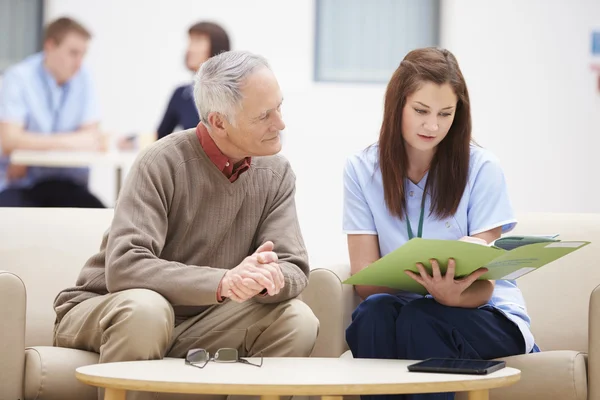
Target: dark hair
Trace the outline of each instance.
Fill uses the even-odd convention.
[[[67,34],[73,32],[79,34],[87,39],[91,39],[91,34],[83,25],[76,21],[70,18],[66,17],[61,17],[48,24],[45,29],[44,36],[44,42],[51,40],[55,42],[56,44],[60,44],[64,38]]]
[[[402,132],[402,115],[407,97],[415,92],[426,82],[441,84],[449,83],[458,99],[453,122],[446,137],[440,142],[431,163],[425,191],[430,193],[432,201],[430,212],[441,218],[453,215],[458,207],[467,183],[468,174],[472,125],[471,121],[469,97],[466,84],[455,57],[449,50],[434,48],[423,48],[409,52],[394,73],[387,87],[385,98],[384,112],[379,139],[379,163],[382,175],[385,202],[391,214],[403,218],[406,210],[404,182],[408,172],[408,158]]]
[[[211,22],[200,22],[191,26],[188,31],[188,34],[204,35],[208,36],[211,44],[210,57],[211,57],[230,50],[230,40],[225,30],[220,26]]]

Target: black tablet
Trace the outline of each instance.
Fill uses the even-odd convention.
[[[422,372],[445,373],[482,375],[489,374],[505,367],[506,365],[504,361],[460,359],[430,358],[408,366],[408,370],[412,372]]]

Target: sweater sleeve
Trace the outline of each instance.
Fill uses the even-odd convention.
[[[272,203],[266,217],[259,227],[257,232],[255,244],[256,248],[266,241],[271,240],[274,244],[274,251],[278,256],[280,267],[284,276],[285,286],[276,296],[256,296],[254,300],[264,303],[274,303],[284,301],[298,296],[306,288],[310,271],[307,252],[301,232],[297,215],[295,200],[295,176],[288,164],[277,187],[274,188],[275,192]]]
[[[169,211],[172,206],[177,163],[167,159],[166,154],[170,149],[155,145],[139,157],[129,172],[115,208],[113,220],[106,248],[106,279],[108,292],[114,292],[137,288],[145,288],[159,293],[175,306],[203,306],[217,303],[216,289],[227,270],[208,266],[194,266],[160,258],[164,247],[169,224],[176,224],[176,221],[169,221]]]

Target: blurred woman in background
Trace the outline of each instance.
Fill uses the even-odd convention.
[[[230,51],[230,42],[229,37],[225,30],[220,26],[211,22],[200,22],[191,26],[188,31],[189,37],[185,60],[186,67],[194,74],[204,62],[211,57],[226,51]],[[177,87],[171,97],[164,115],[158,128],[156,138],[160,139],[172,133],[176,127],[183,129],[195,128],[198,124],[200,120],[194,101],[193,92],[193,82]]]

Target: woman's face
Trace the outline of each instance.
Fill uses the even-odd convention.
[[[416,150],[425,151],[429,151],[435,148],[446,136],[454,120],[457,102],[457,98],[451,86],[447,83],[440,85],[430,82],[426,82],[416,91],[407,97],[402,116],[402,134],[407,146],[411,147]]]
[[[188,47],[186,53],[186,67],[191,71],[195,73],[204,61],[205,62],[210,57],[211,49],[211,45],[210,38],[206,35],[193,33],[189,35]]]

